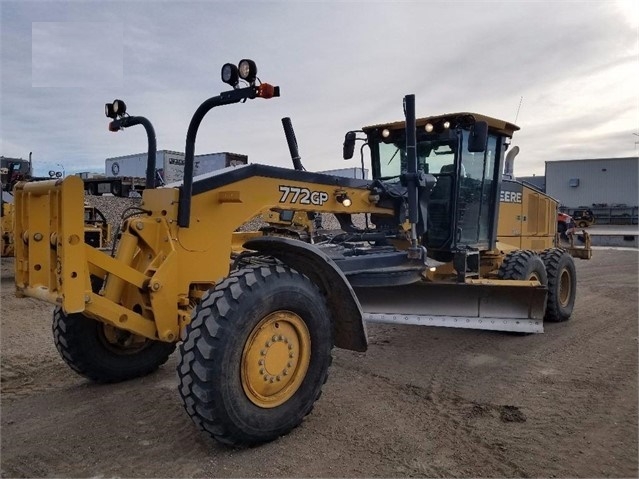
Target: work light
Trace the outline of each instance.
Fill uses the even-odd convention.
[[[119,116],[123,116],[126,112],[126,105],[124,101],[116,99],[111,103],[105,103],[105,115],[110,118],[115,119]]]
[[[235,88],[238,83],[238,68],[234,65],[230,63],[227,63],[223,65],[221,72],[221,78],[223,82],[228,84]]]
[[[119,116],[123,116],[126,112],[126,105],[124,101],[117,99],[113,101],[113,110],[115,114]]]
[[[249,59],[244,59],[239,62],[238,66],[239,74],[240,78],[241,78],[249,83],[254,83],[257,73],[257,68],[255,62]]]
[[[343,192],[337,195],[336,200],[344,206],[346,207],[350,207],[352,205],[352,201],[349,197],[347,193]]]
[[[113,109],[113,104],[111,103],[106,103],[105,106],[105,114],[107,117],[115,119],[116,117],[116,115]]]

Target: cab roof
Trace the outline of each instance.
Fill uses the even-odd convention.
[[[506,136],[512,137],[514,132],[520,129],[517,125],[501,120],[480,114],[468,112],[460,112],[424,117],[416,119],[416,127],[422,127],[428,123],[437,124],[445,121],[449,121],[452,127],[461,124],[470,124],[475,121],[485,121],[488,125],[490,130],[497,132]],[[405,120],[388,123],[372,125],[364,127],[363,131],[367,133],[370,131],[377,130],[381,128],[387,128],[391,130],[401,129],[405,128]]]

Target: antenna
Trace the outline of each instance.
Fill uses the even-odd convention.
[[[521,95],[520,100],[517,110],[516,117],[514,122],[516,125],[518,117],[521,107],[521,106],[523,102],[523,95],[522,97]]]

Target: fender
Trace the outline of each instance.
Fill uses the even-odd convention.
[[[326,298],[328,307],[331,312],[335,345],[340,348],[361,352],[367,351],[367,336],[360,303],[346,277],[331,258],[314,246],[298,240],[280,237],[263,237],[250,240],[244,243],[243,247],[275,258],[305,275],[317,285]]]

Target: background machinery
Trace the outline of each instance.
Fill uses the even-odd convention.
[[[252,99],[279,97],[279,88],[257,81],[255,63],[244,59],[238,65],[224,64],[221,79],[234,88],[203,102],[191,118],[186,137],[184,183],[155,189],[150,177],[137,215],[124,220],[114,256],[81,242],[83,184],[80,178],[20,184],[16,187],[16,294],[34,297],[56,304],[53,319],[54,341],[65,362],[78,373],[97,382],[115,382],[145,375],[161,366],[179,343],[179,391],[185,410],[198,427],[225,444],[250,445],[275,439],[298,425],[311,410],[327,378],[333,346],[364,352],[367,347],[365,320],[541,333],[544,321],[568,320],[575,301],[575,269],[571,255],[556,246],[556,201],[517,184],[502,184],[501,172],[507,147],[516,125],[469,112],[416,120],[414,96],[405,96],[405,121],[363,129],[371,152],[374,180],[353,179],[257,164],[227,168],[193,179],[195,142],[200,123],[211,109]],[[275,211],[297,214],[334,213],[345,230],[335,237],[312,243],[287,237],[235,232],[249,219]],[[356,229],[349,219],[354,212],[370,214],[370,228]],[[284,126],[293,158],[299,158],[292,128]],[[124,118],[111,108],[112,126],[117,127]],[[347,151],[356,134],[350,134],[344,146]],[[588,250],[573,252],[588,257]]]

